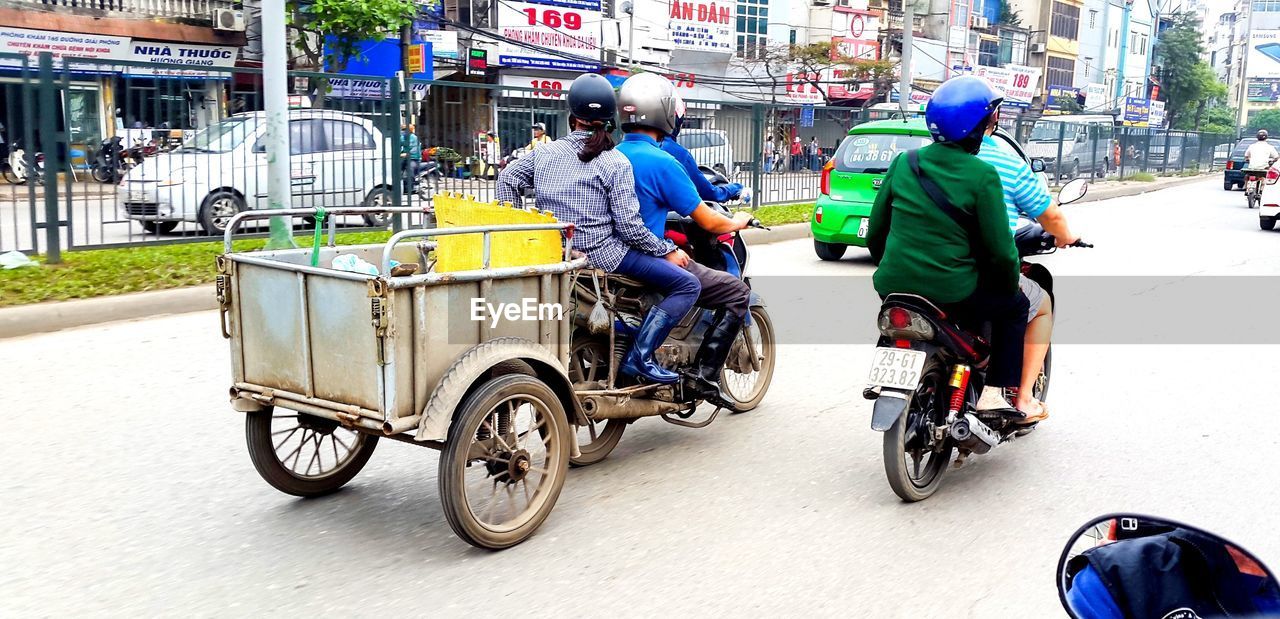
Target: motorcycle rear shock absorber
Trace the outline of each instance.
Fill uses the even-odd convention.
[[[953,370],[949,385],[952,389],[949,405],[948,414],[948,419],[954,419],[962,413],[966,394],[971,373],[969,366],[964,364],[957,364]]]

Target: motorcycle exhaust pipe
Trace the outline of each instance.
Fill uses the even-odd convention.
[[[587,396],[582,398],[581,404],[585,413],[593,420],[614,419],[630,419],[674,413],[684,410],[685,406],[679,404],[657,400],[610,396]]]
[[[950,425],[950,435],[962,448],[978,454],[986,454],[999,443],[999,436],[971,413],[967,413]]]

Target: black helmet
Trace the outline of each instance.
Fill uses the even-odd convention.
[[[573,80],[568,93],[568,101],[570,112],[573,117],[583,121],[592,122],[600,121],[609,122],[615,119],[617,106],[613,88],[607,79],[597,74],[584,74]]]

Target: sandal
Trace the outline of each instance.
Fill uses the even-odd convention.
[[[1023,411],[1024,418],[1012,421],[1016,425],[1033,425],[1048,418],[1049,414],[1046,406],[1041,401],[1036,401],[1037,410],[1031,411]]]

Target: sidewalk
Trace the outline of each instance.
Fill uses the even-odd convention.
[[[1076,203],[1082,203],[1136,195],[1186,184],[1208,180],[1220,176],[1221,170],[1189,177],[1158,177],[1153,181],[1149,182],[1131,181],[1111,181],[1091,182],[1086,195]]]

